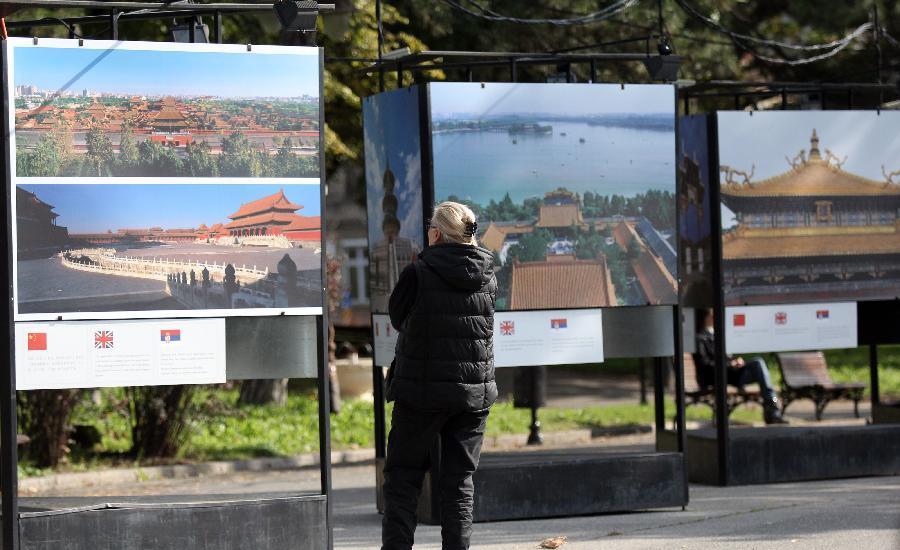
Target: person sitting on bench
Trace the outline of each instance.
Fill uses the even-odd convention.
[[[787,424],[780,412],[777,396],[772,383],[769,371],[764,359],[757,357],[747,361],[740,357],[728,356],[729,366],[727,370],[727,384],[741,388],[747,384],[756,383],[760,386],[763,399],[764,419],[766,424]],[[713,309],[708,309],[705,314],[702,329],[697,331],[696,344],[696,351],[694,355],[698,385],[705,387],[713,386],[715,381],[716,357],[714,339],[714,318]]]

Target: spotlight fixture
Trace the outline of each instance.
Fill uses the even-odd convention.
[[[319,6],[317,1],[303,0],[278,0],[273,5],[275,13],[282,27],[282,31],[289,32],[314,33],[316,30],[316,19],[318,15]]]
[[[645,57],[642,61],[652,80],[671,82],[677,80],[679,68],[683,57],[676,55],[656,55]]]
[[[671,44],[667,35],[663,34],[659,38],[657,49],[660,55],[666,56],[674,54],[674,49]]]

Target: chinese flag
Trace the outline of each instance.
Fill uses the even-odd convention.
[[[30,351],[47,350],[47,333],[28,333],[27,338],[27,349]]]
[[[733,326],[738,327],[742,327],[746,325],[746,319],[745,314],[734,314],[733,317]]]

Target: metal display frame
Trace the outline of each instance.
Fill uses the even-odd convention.
[[[12,98],[6,98],[7,83],[6,58],[7,50],[4,46],[0,70],[2,74],[3,134],[0,138],[0,161],[3,171],[5,198],[3,205],[6,227],[1,247],[7,264],[7,305],[6,318],[7,336],[2,345],[9,367],[5,376],[0,376],[0,483],[2,511],[2,548],[20,549],[20,520],[18,490],[17,413],[16,406],[14,305],[13,300],[12,229],[15,213],[11,211],[11,195],[13,191],[7,137],[11,130],[8,126]],[[118,40],[118,25],[120,21],[206,15],[215,15],[215,43],[222,43],[222,14],[271,11],[271,4],[229,4],[223,3],[197,4],[129,2],[106,2],[71,0],[21,0],[0,3],[31,7],[54,7],[110,9],[109,15],[6,22],[7,29],[60,25],[67,26],[73,39],[71,23],[110,21],[110,38]],[[320,265],[322,281],[322,311],[316,318],[318,414],[320,494],[325,497],[325,543],[328,550],[334,549],[331,453],[329,354],[329,307],[326,288],[327,260],[325,252],[325,234],[323,230],[320,239],[321,254]],[[320,218],[323,229],[326,223],[325,199],[326,195],[325,142],[323,133],[319,140]],[[324,50],[318,47],[319,71],[319,127],[324,129]],[[334,4],[318,4],[318,10],[334,9]],[[255,502],[249,499],[241,502]]]
[[[430,218],[434,205],[434,192],[430,97],[427,75],[428,71],[444,69],[464,69],[467,82],[474,82],[474,69],[508,67],[509,80],[499,82],[518,83],[518,66],[525,65],[589,64],[591,80],[583,85],[594,85],[598,64],[648,62],[680,64],[681,56],[649,54],[649,46],[647,53],[613,54],[596,53],[592,54],[492,52],[432,51],[375,59],[354,59],[349,61],[369,62],[366,67],[356,70],[364,76],[378,75],[380,92],[387,91],[384,76],[387,71],[396,71],[399,89],[403,88],[403,73],[411,72],[419,94],[420,145],[422,176],[422,215],[425,220]],[[682,319],[683,313],[680,303],[656,306],[621,306],[602,308],[605,320],[611,310],[646,310],[650,308],[671,308],[673,328],[673,354],[671,360],[674,374],[675,406],[675,432],[677,453],[681,455],[683,493],[680,505],[684,511],[689,502],[687,455],[687,435],[685,425],[685,416]],[[373,364],[374,432],[376,468],[383,464],[387,453],[385,382],[384,367]],[[657,433],[670,432],[666,425],[664,374],[668,356],[651,357],[653,366],[655,422]],[[676,86],[673,96],[675,119],[675,136],[676,148],[678,143],[678,91]],[[566,70],[566,83],[573,83],[573,72]],[[681,184],[681,174],[676,170],[676,193]],[[677,239],[679,213],[676,207],[675,231]],[[431,492],[432,506],[437,506],[436,493]],[[378,486],[376,492],[379,510],[381,493]],[[657,440],[656,453],[664,452]],[[641,357],[638,352],[633,355],[629,353],[624,357]],[[427,243],[427,230],[423,227],[423,232]],[[676,280],[680,283],[680,265]],[[439,82],[455,82],[450,78]]]
[[[754,108],[761,99],[780,98],[781,110],[788,110],[790,97],[818,96],[821,111],[829,110],[828,95],[839,96],[840,104],[835,101],[834,105],[847,110],[858,110],[859,98],[868,95],[877,98],[877,103],[867,109],[880,111],[886,95],[900,96],[900,86],[879,83],[850,83],[844,82],[826,83],[735,81],[710,81],[682,86],[679,92],[683,110],[682,115],[706,114],[708,159],[711,215],[711,278],[713,293],[714,330],[716,335],[714,346],[717,363],[714,388],[715,392],[716,474],[718,485],[725,486],[732,484],[731,478],[733,461],[731,454],[731,439],[727,400],[727,365],[723,260],[721,228],[721,179],[719,170],[718,109],[712,109],[705,113],[691,113],[692,100],[719,101],[731,99],[735,110]],[[900,335],[892,340],[881,335],[859,339],[869,346],[871,402],[873,409],[880,404],[878,380],[878,358],[877,347],[879,343],[898,343]],[[894,309],[900,313],[900,307],[892,301],[854,301],[859,311],[861,303],[894,305]],[[865,323],[860,314],[859,322],[862,327]]]

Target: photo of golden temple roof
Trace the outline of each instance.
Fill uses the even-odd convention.
[[[756,164],[747,168],[721,165],[721,201],[735,216],[729,221],[723,213],[722,251],[726,303],[763,303],[786,299],[785,294],[795,292],[801,296],[822,293],[833,299],[895,297],[900,284],[900,182],[895,179],[900,173],[897,166],[880,166],[884,180],[871,179],[843,169],[848,158],[821,146],[817,130],[812,128],[808,151],[802,150],[792,157],[786,155],[787,170],[766,179],[754,180]],[[891,159],[889,154],[886,159],[900,164],[900,159]]]
[[[827,149],[824,158],[819,150],[819,137],[813,128],[808,157],[803,149],[794,159],[785,158],[791,166],[790,171],[753,183],[748,175],[741,183],[734,180],[733,175],[747,176],[743,173],[726,166],[721,166],[726,178],[721,190],[722,196],[735,197],[823,196],[871,196],[875,195],[900,196],[900,182],[894,183],[889,177],[884,181],[877,181],[844,171],[841,166],[846,162],[846,157],[842,160]]]

